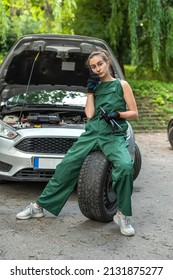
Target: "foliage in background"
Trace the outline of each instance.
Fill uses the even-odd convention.
[[[148,0],[144,1],[140,0],[82,0],[0,0],[0,52],[7,52],[13,43],[22,35],[32,33],[64,33],[84,35],[97,37],[106,41],[110,45],[118,60],[122,68],[127,64],[135,65],[137,78],[142,78],[144,71],[150,79],[156,79],[166,81],[173,80],[173,0]]]
[[[136,79],[136,66],[126,65],[125,68],[126,75],[125,78],[129,83],[132,88],[133,92],[134,92],[137,103],[139,112],[139,116],[137,120],[133,121],[132,122],[133,129],[137,132],[142,131],[155,131],[166,130],[169,121],[172,116],[173,118],[173,83],[169,82],[166,82],[155,80]]]
[[[9,50],[13,43],[23,35],[27,34],[36,33],[66,33],[73,34],[73,30],[71,25],[74,20],[75,14],[76,4],[75,0],[11,0],[0,0],[0,15],[1,13],[0,22],[0,46],[1,52]]]
[[[156,111],[160,111],[168,113],[173,113],[173,105],[172,107],[173,101],[173,83],[162,82],[151,80],[153,81],[139,80],[135,80],[127,79],[129,83],[133,89],[134,92],[136,97],[140,99],[144,98],[148,99],[148,103],[152,108],[152,110],[154,106]]]
[[[89,0],[76,0],[77,6],[76,15],[74,23],[74,32],[83,35],[97,36],[107,41],[111,46],[119,61],[122,68],[126,64],[137,65],[136,71],[138,78],[142,78],[144,70],[146,72],[149,79],[154,79],[166,81],[173,80],[173,0],[148,0],[144,1],[140,0],[112,0],[106,1],[106,9],[104,0],[97,0],[93,1]],[[97,14],[99,10],[104,11],[103,14]],[[84,13],[81,12],[84,6]]]
[[[137,103],[138,107],[139,115],[138,119],[136,121],[132,121],[132,125],[135,131],[149,131],[166,130],[168,122],[173,115],[173,83],[164,82],[151,80],[152,81],[143,80],[139,80],[127,79],[134,93]]]
[[[173,114],[173,83],[169,82],[164,82],[156,80],[146,80],[142,79],[137,81],[136,76],[135,67],[125,65],[126,73],[125,79],[128,81],[132,88],[134,92],[136,97],[140,100],[145,99],[147,103],[150,108],[151,109],[161,113],[166,112],[164,113],[169,113]]]
[[[134,0],[130,0],[132,1],[129,1],[128,11],[129,25],[130,35],[131,41],[130,39],[131,45],[131,64],[133,65],[137,65],[138,61],[138,38],[137,34],[138,18],[138,1]]]

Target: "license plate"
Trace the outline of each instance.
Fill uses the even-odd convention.
[[[34,169],[55,169],[58,164],[62,161],[62,159],[50,158],[40,158],[36,157],[33,162],[34,164]]]

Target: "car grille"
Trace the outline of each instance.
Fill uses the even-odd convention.
[[[5,172],[9,172],[12,167],[13,166],[9,164],[4,162],[0,161],[0,171]]]
[[[55,171],[56,170],[39,170],[29,169],[30,168],[21,170],[14,175],[13,178],[17,180],[34,181],[40,181],[46,182],[52,177]]]
[[[73,143],[77,141],[77,139],[75,138],[27,138],[25,139],[24,139],[15,146],[18,150],[25,152],[32,153],[55,154],[65,154],[68,150],[73,144]]]

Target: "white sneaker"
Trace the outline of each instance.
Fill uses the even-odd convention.
[[[40,218],[44,216],[43,209],[44,208],[36,208],[32,202],[31,204],[27,206],[24,210],[16,215],[16,218],[19,219],[23,220],[31,218]]]
[[[135,231],[131,224],[130,225],[130,221],[129,217],[125,216],[122,213],[121,215],[117,213],[113,218],[114,222],[120,227],[120,230],[122,234],[127,236],[131,236],[135,235]]]

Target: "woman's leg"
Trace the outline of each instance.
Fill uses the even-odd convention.
[[[80,171],[83,162],[92,149],[93,150],[96,145],[97,140],[93,137],[85,136],[81,136],[79,140],[72,146],[60,164],[56,168],[55,172],[53,176],[49,181],[39,198],[36,201],[37,204],[43,208],[44,208],[53,214],[57,216],[60,212],[67,200],[77,184]]]
[[[112,174],[113,183],[113,187],[117,195],[118,212],[113,219],[115,223],[119,226],[122,234],[128,236],[132,236],[136,233],[134,229],[130,223],[130,220],[128,216],[132,216],[131,197],[133,189],[133,162],[127,148],[127,143],[124,137],[116,136],[118,137],[112,136],[113,140],[107,144],[103,145],[103,149],[106,156],[111,161],[113,165]]]
[[[132,216],[131,197],[133,189],[133,161],[131,157],[127,148],[128,144],[123,136],[114,136],[113,134],[112,139],[109,143],[105,143],[102,148],[103,152],[110,162],[111,161],[113,165],[112,174],[113,183],[113,187],[117,195],[117,197],[118,209],[126,216]]]

